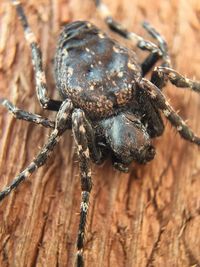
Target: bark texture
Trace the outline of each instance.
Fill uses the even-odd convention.
[[[165,119],[166,127],[163,136],[153,141],[158,151],[153,161],[144,166],[132,165],[130,173],[124,174],[114,171],[109,161],[100,167],[93,166],[93,188],[88,219],[85,252],[86,266],[104,267],[113,266],[123,267],[178,266],[200,266],[200,157],[199,148],[183,140]],[[73,266],[77,231],[79,221],[80,187],[78,172],[78,165],[71,132],[67,132],[46,165],[40,169],[29,179],[19,186],[17,190],[4,200],[0,206],[0,267],[6,267],[65,267]],[[131,30],[149,38],[147,34],[141,27],[141,21],[148,20],[163,34],[168,42],[174,68],[189,77],[200,80],[200,0],[157,1],[105,0],[115,17]],[[41,110],[36,96],[29,48],[25,41],[22,28],[16,16],[15,10],[7,0],[0,2],[0,97],[6,97],[20,108],[54,118],[55,113]],[[72,20],[85,19],[92,21],[104,30],[109,31],[95,11],[95,7],[91,0],[42,0],[34,1],[24,1],[24,7],[31,26],[37,37],[41,46],[50,95],[58,98],[53,81],[52,68],[56,41],[61,25]],[[8,184],[34,157],[49,135],[50,130],[13,118],[4,108],[0,107],[0,189]],[[178,89],[168,83],[165,91],[172,105],[189,124],[196,133],[200,134],[199,118],[200,96],[188,90]],[[144,58],[144,53],[137,50],[140,58]],[[121,40],[115,35],[115,39]]]

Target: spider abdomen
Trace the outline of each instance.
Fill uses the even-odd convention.
[[[74,105],[84,110],[86,113],[94,115],[96,117],[104,117],[113,114],[116,110],[118,108],[125,105],[132,100],[134,94],[135,84],[135,80],[141,76],[141,70],[134,53],[120,45],[115,41],[110,38],[89,22],[83,21],[77,21],[65,26],[60,36],[55,59],[55,77],[57,87],[63,98],[70,98]]]

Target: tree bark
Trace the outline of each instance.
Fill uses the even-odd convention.
[[[165,134],[153,141],[157,151],[155,159],[145,165],[132,164],[128,175],[113,170],[110,160],[100,167],[93,165],[93,187],[87,224],[87,230],[84,255],[86,266],[104,267],[111,266],[143,267],[158,266],[200,266],[200,155],[198,147],[182,139],[165,119]],[[76,250],[76,239],[79,220],[80,188],[78,164],[71,132],[65,134],[45,166],[41,168],[23,183],[0,204],[0,266],[11,267],[47,266],[54,267],[73,266]],[[157,1],[105,0],[114,17],[133,31],[147,38],[151,39],[141,26],[142,21],[147,20],[167,39],[174,69],[189,77],[200,81],[200,7],[199,0]],[[36,95],[29,47],[24,38],[23,31],[15,11],[9,1],[2,0],[0,6],[0,97],[5,97],[22,109],[54,118],[56,113],[41,110]],[[121,42],[125,41],[109,31],[97,13],[91,0],[79,1],[49,0],[28,0],[23,5],[30,24],[40,43],[50,95],[59,98],[55,88],[52,72],[56,40],[61,27],[64,23],[79,19],[90,20]],[[51,130],[23,121],[17,120],[0,106],[0,189],[4,188],[15,176],[29,164],[47,139]],[[188,90],[179,89],[169,84],[164,91],[174,108],[188,123],[194,131],[200,135],[199,117],[200,103],[200,96]],[[136,49],[141,62],[147,54]]]

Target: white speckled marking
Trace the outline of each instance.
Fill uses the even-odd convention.
[[[178,126],[177,129],[177,131],[182,131],[183,127],[182,126]]]
[[[127,66],[129,67],[127,68],[134,70],[135,72],[136,68],[135,65],[129,62],[128,62]]]
[[[123,78],[123,72],[120,72],[116,75],[121,78],[122,76]]]
[[[169,78],[173,80],[177,77],[176,76],[175,74],[171,72],[171,73],[168,74]]]
[[[86,157],[87,158],[89,158],[89,149],[87,148],[83,153]]]
[[[71,76],[73,75],[73,68],[69,67],[68,66],[67,73],[70,77]]]
[[[130,32],[132,33],[129,33],[128,37],[136,46],[138,42],[143,40],[143,38],[139,36],[134,33]]]
[[[113,51],[117,53],[120,53],[120,49],[118,47],[114,46],[113,47]]]
[[[86,213],[88,209],[88,204],[84,202],[81,202],[81,210]]]
[[[31,28],[26,28],[25,31],[25,37],[27,41],[29,44],[36,43],[37,42],[36,38],[34,34],[30,29]]]
[[[77,147],[79,152],[82,151],[82,145],[78,145]]]
[[[63,52],[65,56],[68,56],[68,52],[67,49],[64,49]]]
[[[105,36],[104,34],[100,32],[99,34],[98,32],[98,37],[102,39],[106,37]]]
[[[28,171],[30,170],[26,170],[24,173],[24,177],[26,177],[26,178],[32,174]]]
[[[92,27],[91,23],[88,22],[87,25],[88,28],[91,28]]]
[[[155,99],[157,95],[156,94],[155,92],[151,91],[149,92],[152,99]]]
[[[166,109],[164,110],[163,111],[164,115],[167,117],[172,113],[167,109]]]

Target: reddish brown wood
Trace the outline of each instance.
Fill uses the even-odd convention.
[[[141,267],[148,266],[200,266],[200,193],[200,157],[199,148],[181,139],[174,129],[166,121],[166,129],[163,136],[154,141],[157,148],[157,154],[154,160],[145,166],[132,165],[130,174],[122,174],[113,170],[109,161],[101,167],[93,166],[94,185],[92,194],[88,221],[85,254],[86,266],[104,267],[111,266]],[[78,170],[71,133],[67,132],[46,165],[25,182],[0,205],[0,267],[56,266],[73,266],[76,236],[79,219],[80,189]],[[139,24],[144,20],[150,21],[165,37],[168,42],[173,65],[181,73],[200,80],[200,9],[199,0],[167,1],[157,1],[105,0],[112,11],[114,17],[124,23],[129,29],[149,38]],[[22,30],[14,9],[7,0],[2,0],[0,6],[0,97],[6,97],[21,108],[53,118],[55,114],[41,110],[36,98],[29,48],[25,42]],[[31,25],[40,42],[47,75],[50,94],[57,98],[52,73],[52,60],[60,27],[64,23],[79,19],[89,19],[108,32],[108,30],[97,14],[91,0],[52,1],[42,0],[28,0],[24,6]],[[0,188],[2,188],[30,162],[39,149],[45,142],[50,131],[41,127],[16,120],[1,106],[0,127]],[[199,117],[200,103],[200,96],[189,91],[177,89],[169,84],[165,91],[171,103],[183,118],[188,120],[189,125],[200,135]],[[142,58],[143,52],[137,51]]]

